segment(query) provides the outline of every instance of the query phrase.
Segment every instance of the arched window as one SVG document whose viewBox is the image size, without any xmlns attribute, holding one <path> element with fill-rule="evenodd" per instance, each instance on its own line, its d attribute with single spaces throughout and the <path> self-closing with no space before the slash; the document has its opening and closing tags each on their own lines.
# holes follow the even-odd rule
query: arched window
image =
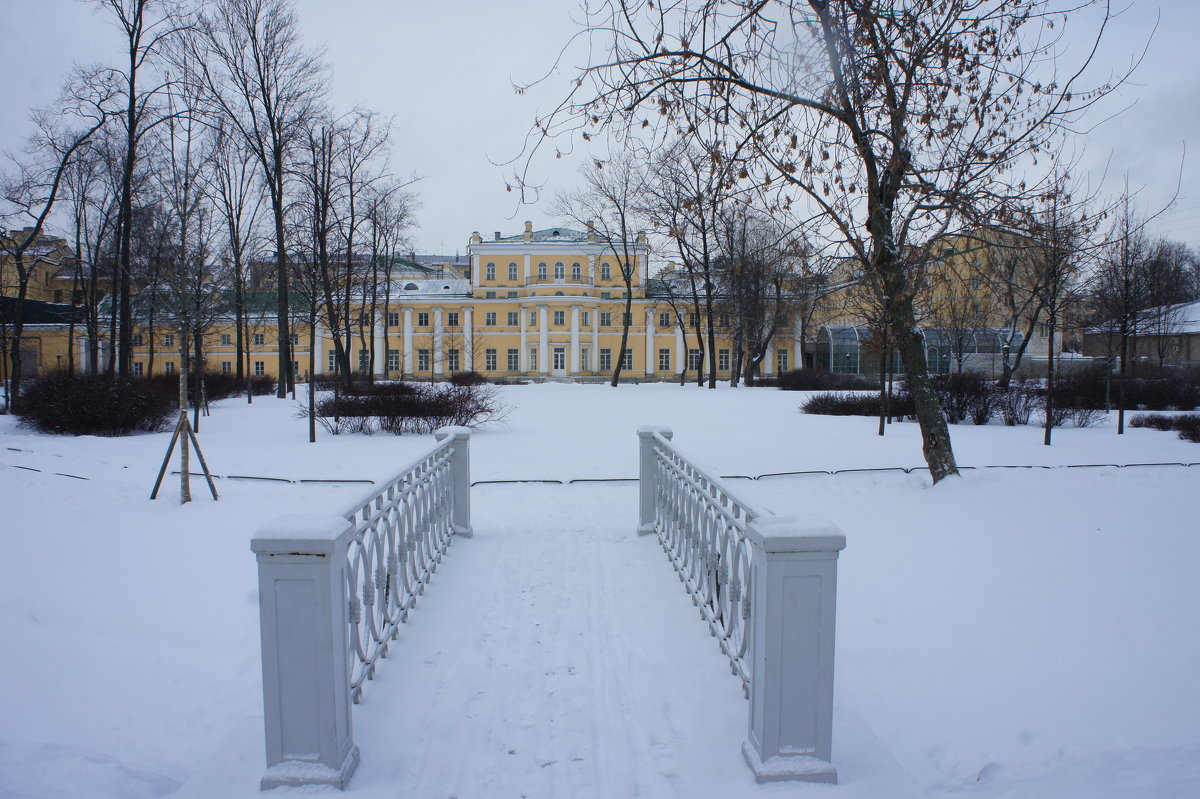
<svg viewBox="0 0 1200 799">
<path fill-rule="evenodd" d="M 611 279 L 611 271 L 609 263 L 603 263 L 601 267 L 601 280 L 607 281 Z"/>
<path fill-rule="evenodd" d="M 577 262 L 572 264 L 571 276 L 573 281 L 579 282 L 582 278 L 581 273 L 581 264 Z"/>
<path fill-rule="evenodd" d="M 510 263 L 508 266 L 508 281 L 516 281 L 518 278 L 518 267 L 516 263 Z"/>
<path fill-rule="evenodd" d="M 410 282 L 405 285 L 404 288 L 405 291 L 414 291 L 418 290 L 417 284 Z"/>
<path fill-rule="evenodd" d="M 632 268 L 630 264 L 626 262 L 623 267 L 623 272 L 624 276 L 628 279 L 632 276 Z"/>
<path fill-rule="evenodd" d="M 557 262 L 554 267 L 554 278 L 557 282 L 565 279 L 565 264 L 562 262 Z"/>
<path fill-rule="evenodd" d="M 537 276 L 539 280 L 547 280 L 547 264 L 543 262 L 538 264 Z"/>
<path fill-rule="evenodd" d="M 486 280 L 496 280 L 496 269 L 494 263 L 488 263 L 486 266 Z"/>
</svg>

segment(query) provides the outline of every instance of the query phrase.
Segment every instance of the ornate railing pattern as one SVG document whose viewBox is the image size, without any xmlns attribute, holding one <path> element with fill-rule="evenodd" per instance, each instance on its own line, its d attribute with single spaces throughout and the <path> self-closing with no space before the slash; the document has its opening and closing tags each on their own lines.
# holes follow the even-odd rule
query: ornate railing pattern
<svg viewBox="0 0 1200 799">
<path fill-rule="evenodd" d="M 718 478 L 710 475 L 683 456 L 660 428 L 652 432 L 654 504 L 653 530 L 723 653 L 729 658 L 731 671 L 742 680 L 744 696 L 750 697 L 750 672 L 747 654 L 750 645 L 751 581 L 753 549 L 746 535 L 746 527 L 753 517 L 749 505 L 741 500 Z"/>
<path fill-rule="evenodd" d="M 342 514 L 355 528 L 348 550 L 347 586 L 350 649 L 354 656 L 350 678 L 351 698 L 355 704 L 361 700 L 363 682 L 374 677 L 377 661 L 388 656 L 390 643 L 397 638 L 399 625 L 407 621 L 408 614 L 441 562 L 453 538 L 451 459 L 454 439 L 447 437 L 416 462 L 394 475 L 369 496 L 357 502 Z"/>
<path fill-rule="evenodd" d="M 259 597 L 267 769 L 260 783 L 262 788 L 322 784 L 346 788 L 360 757 L 351 732 L 351 707 L 361 699 L 364 680 L 373 678 L 379 658 L 387 657 L 391 642 L 440 564 L 454 536 L 471 536 L 470 507 L 469 428 L 448 426 L 434 433 L 438 443 L 427 453 L 338 514 L 285 514 L 260 527 L 251 543 L 259 567 Z"/>
</svg>

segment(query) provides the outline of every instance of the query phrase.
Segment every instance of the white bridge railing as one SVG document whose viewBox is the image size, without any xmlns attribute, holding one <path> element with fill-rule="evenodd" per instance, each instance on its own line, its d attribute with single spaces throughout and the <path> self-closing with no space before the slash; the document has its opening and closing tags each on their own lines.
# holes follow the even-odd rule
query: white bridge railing
<svg viewBox="0 0 1200 799">
<path fill-rule="evenodd" d="M 837 528 L 819 517 L 777 516 L 741 500 L 720 478 L 707 473 L 675 448 L 672 431 L 664 427 L 640 427 L 639 534 L 655 534 L 672 563 L 750 700 L 749 732 L 742 753 L 759 782 L 793 779 L 836 783 L 837 773 L 831 762 L 833 671 L 837 557 L 846 540 Z"/>
<path fill-rule="evenodd" d="M 350 706 L 360 700 L 364 681 L 373 678 L 379 659 L 386 658 L 401 625 L 437 569 L 455 535 L 471 536 L 470 508 L 469 429 L 450 426 L 436 432 L 438 442 L 430 451 L 336 515 L 283 515 L 259 529 L 251 545 L 258 558 L 267 770 L 260 784 L 263 790 L 284 785 L 331 784 L 344 789 L 360 757 L 351 733 Z"/>
</svg>

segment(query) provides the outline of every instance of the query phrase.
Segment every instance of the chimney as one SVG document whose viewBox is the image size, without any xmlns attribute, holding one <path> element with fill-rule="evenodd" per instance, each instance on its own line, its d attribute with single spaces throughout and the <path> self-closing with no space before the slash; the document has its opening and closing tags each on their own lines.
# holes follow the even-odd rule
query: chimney
<svg viewBox="0 0 1200 799">
<path fill-rule="evenodd" d="M 532 241 L 532 233 L 533 229 L 532 222 L 527 220 L 525 223 L 525 231 L 523 237 L 524 241 L 528 242 Z"/>
<path fill-rule="evenodd" d="M 638 243 L 647 243 L 647 236 L 646 231 L 642 230 L 638 231 L 637 238 Z"/>
<path fill-rule="evenodd" d="M 593 220 L 589 220 L 586 222 L 587 232 L 587 240 L 590 242 L 594 242 L 596 237 L 595 232 Z"/>
<path fill-rule="evenodd" d="M 471 239 L 472 243 L 479 243 L 483 241 L 478 231 L 473 231 Z"/>
<path fill-rule="evenodd" d="M 500 241 L 501 237 L 501 232 L 499 231 L 495 231 L 494 234 L 494 241 Z"/>
</svg>

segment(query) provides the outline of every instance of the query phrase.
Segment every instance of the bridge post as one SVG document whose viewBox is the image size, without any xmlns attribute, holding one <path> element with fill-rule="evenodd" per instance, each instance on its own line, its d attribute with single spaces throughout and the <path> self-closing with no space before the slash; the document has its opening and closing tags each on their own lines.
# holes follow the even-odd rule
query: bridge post
<svg viewBox="0 0 1200 799">
<path fill-rule="evenodd" d="M 435 439 L 440 442 L 448 438 L 452 438 L 451 473 L 451 480 L 453 488 L 452 511 L 451 515 L 453 530 L 456 535 L 468 538 L 472 537 L 470 493 L 471 488 L 469 446 L 472 431 L 468 427 L 458 426 L 447 426 L 435 431 Z"/>
<path fill-rule="evenodd" d="M 837 771 L 831 762 L 837 555 L 845 546 L 845 537 L 832 523 L 815 516 L 765 517 L 752 520 L 747 526 L 747 535 L 753 546 L 750 724 L 742 752 L 758 783 L 785 780 L 837 783 Z"/>
<path fill-rule="evenodd" d="M 251 546 L 258 560 L 260 618 L 267 769 L 260 783 L 262 791 L 281 786 L 332 785 L 344 790 L 357 765 L 360 754 L 353 742 L 351 727 L 350 668 L 347 580 L 347 549 L 354 531 L 350 521 L 338 515 L 282 515 L 258 529 Z"/>
<path fill-rule="evenodd" d="M 638 535 L 645 535 L 655 533 L 656 515 L 656 477 L 657 467 L 655 451 L 655 435 L 659 434 L 669 441 L 673 438 L 673 432 L 669 427 L 646 425 L 638 428 L 637 433 L 639 440 L 639 518 Z"/>
</svg>

